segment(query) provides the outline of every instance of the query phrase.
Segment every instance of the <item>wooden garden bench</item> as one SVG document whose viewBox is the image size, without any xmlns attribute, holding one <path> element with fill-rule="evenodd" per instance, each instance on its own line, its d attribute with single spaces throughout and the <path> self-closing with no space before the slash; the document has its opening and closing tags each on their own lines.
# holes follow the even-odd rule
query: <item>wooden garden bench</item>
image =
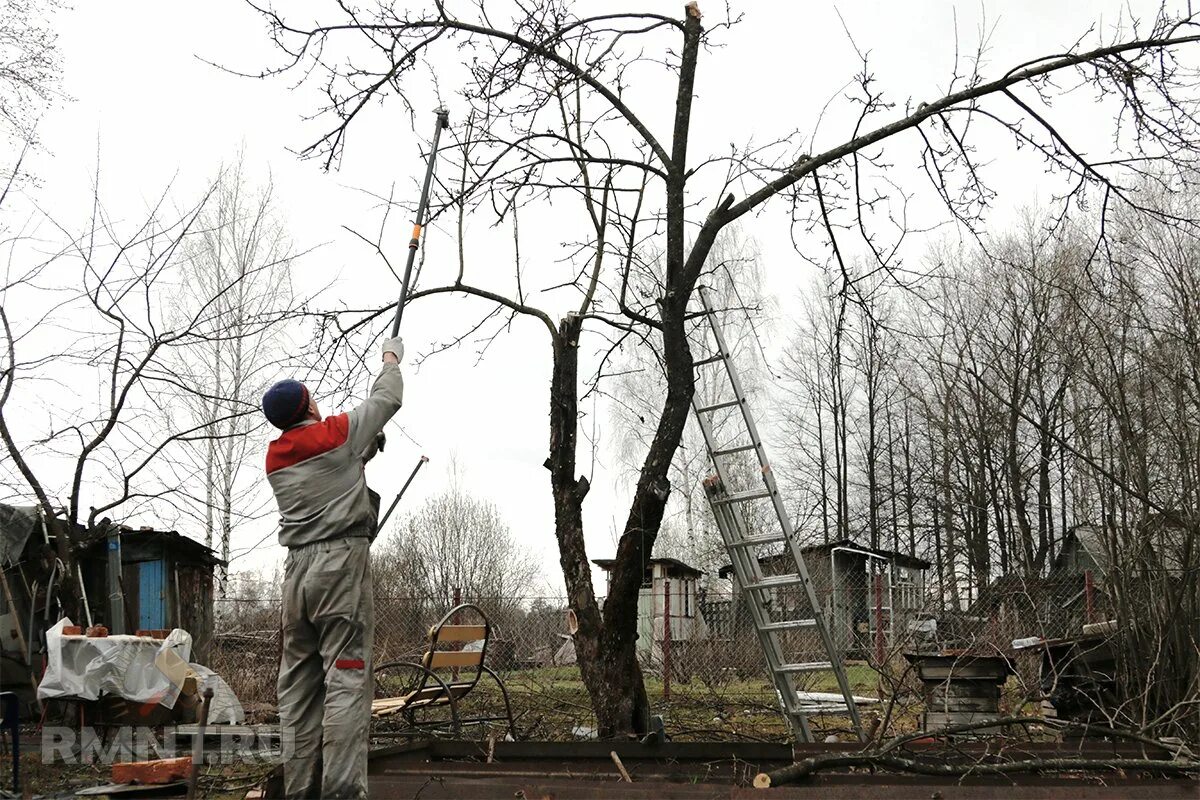
<svg viewBox="0 0 1200 800">
<path fill-rule="evenodd" d="M 429 630 L 427 647 L 420 662 L 395 661 L 381 665 L 374 670 L 377 696 L 372 705 L 372 715 L 376 720 L 401 715 L 414 728 L 446 726 L 446 720 L 422 720 L 417 718 L 417 711 L 448 706 L 452 733 L 459 736 L 464 723 L 506 722 L 511 736 L 515 739 L 516 734 L 507 690 L 498 674 L 486 665 L 485 658 L 492 627 L 486 615 L 474 604 L 462 604 L 452 609 Z M 475 688 L 485 673 L 499 686 L 504 705 L 504 716 L 463 717 L 459 705 Z M 401 672 L 417 679 L 414 687 L 397 696 L 385 696 L 396 687 Z"/>
</svg>

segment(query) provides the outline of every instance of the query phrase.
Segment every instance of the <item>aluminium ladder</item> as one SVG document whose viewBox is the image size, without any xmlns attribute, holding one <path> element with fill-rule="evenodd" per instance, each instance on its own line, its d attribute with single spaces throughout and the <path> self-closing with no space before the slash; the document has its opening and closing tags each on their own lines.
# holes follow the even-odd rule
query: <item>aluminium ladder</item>
<svg viewBox="0 0 1200 800">
<path fill-rule="evenodd" d="M 813 742 L 807 715 L 829 708 L 827 703 L 804 701 L 799 682 L 805 673 L 833 671 L 856 735 L 862 739 L 862 728 L 840 652 L 831 636 L 762 443 L 730 351 L 704 287 L 697 289 L 704 310 L 696 315 L 706 317 L 717 352 L 695 361 L 695 368 L 721 363 L 733 397 L 706 403 L 699 396 L 698 386 L 691 403 L 715 471 L 703 485 L 763 651 L 785 715 L 799 741 Z M 727 413 L 727 418 L 742 420 L 737 436 L 722 441 L 710 415 L 729 409 L 738 409 L 740 414 Z M 764 575 L 758 549 L 785 545 L 772 561 L 786 563 L 785 573 Z M 747 517 L 757 502 L 759 509 L 769 500 L 774 512 L 768 528 L 754 532 Z M 789 609 L 780 599 L 788 596 L 782 589 L 799 598 L 807 613 L 799 619 L 794 605 Z M 805 660 L 794 652 L 806 649 L 820 654 L 825 660 Z M 810 649 L 799 646 L 814 630 L 819 641 Z M 739 478 L 750 487 L 736 486 Z M 754 452 L 756 463 L 747 457 Z M 761 476 L 761 484 L 751 475 Z"/>
</svg>

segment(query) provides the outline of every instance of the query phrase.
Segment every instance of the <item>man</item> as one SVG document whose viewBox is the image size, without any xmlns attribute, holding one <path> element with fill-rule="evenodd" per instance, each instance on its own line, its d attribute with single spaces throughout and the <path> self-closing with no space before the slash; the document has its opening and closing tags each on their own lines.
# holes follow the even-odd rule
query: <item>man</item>
<svg viewBox="0 0 1200 800">
<path fill-rule="evenodd" d="M 281 734 L 294 736 L 294 752 L 284 766 L 284 789 L 286 798 L 365 798 L 369 718 L 373 689 L 371 662 L 374 620 L 369 548 L 377 524 L 378 504 L 370 497 L 363 464 L 374 455 L 383 428 L 402 404 L 403 382 L 398 365 L 404 348 L 398 336 L 383 343 L 383 366 L 366 401 L 348 413 L 323 418 L 305 386 L 294 379 L 277 382 L 263 397 L 262 408 L 269 421 L 284 432 L 269 445 L 265 468 L 281 514 L 279 542 L 288 549 L 282 595 L 282 654 L 277 687 Z"/>
</svg>

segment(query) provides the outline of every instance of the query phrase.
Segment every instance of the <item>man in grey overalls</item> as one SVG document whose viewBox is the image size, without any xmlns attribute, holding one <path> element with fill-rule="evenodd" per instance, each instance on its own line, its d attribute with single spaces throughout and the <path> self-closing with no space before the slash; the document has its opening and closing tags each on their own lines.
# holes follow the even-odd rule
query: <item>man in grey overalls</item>
<svg viewBox="0 0 1200 800">
<path fill-rule="evenodd" d="M 383 366 L 366 401 L 348 413 L 323 418 L 304 384 L 291 380 L 279 381 L 263 396 L 263 410 L 270 422 L 283 431 L 268 447 L 266 470 L 281 514 L 279 542 L 288 548 L 282 592 L 282 656 L 277 684 L 281 734 L 293 736 L 294 752 L 284 765 L 284 789 L 286 798 L 365 798 L 368 734 L 373 689 L 371 655 L 374 624 L 374 602 L 368 550 L 377 525 L 378 505 L 366 486 L 364 464 L 374 455 L 381 430 L 401 406 L 403 383 L 398 364 L 404 348 L 398 336 L 383 343 Z"/>
</svg>

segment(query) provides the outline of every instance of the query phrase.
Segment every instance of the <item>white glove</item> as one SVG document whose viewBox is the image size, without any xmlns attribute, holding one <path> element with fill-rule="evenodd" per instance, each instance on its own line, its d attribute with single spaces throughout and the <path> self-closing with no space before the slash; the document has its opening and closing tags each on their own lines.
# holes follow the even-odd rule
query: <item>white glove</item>
<svg viewBox="0 0 1200 800">
<path fill-rule="evenodd" d="M 393 353 L 396 357 L 397 361 L 403 360 L 404 346 L 401 337 L 388 338 L 383 344 L 382 349 L 382 354 Z"/>
</svg>

